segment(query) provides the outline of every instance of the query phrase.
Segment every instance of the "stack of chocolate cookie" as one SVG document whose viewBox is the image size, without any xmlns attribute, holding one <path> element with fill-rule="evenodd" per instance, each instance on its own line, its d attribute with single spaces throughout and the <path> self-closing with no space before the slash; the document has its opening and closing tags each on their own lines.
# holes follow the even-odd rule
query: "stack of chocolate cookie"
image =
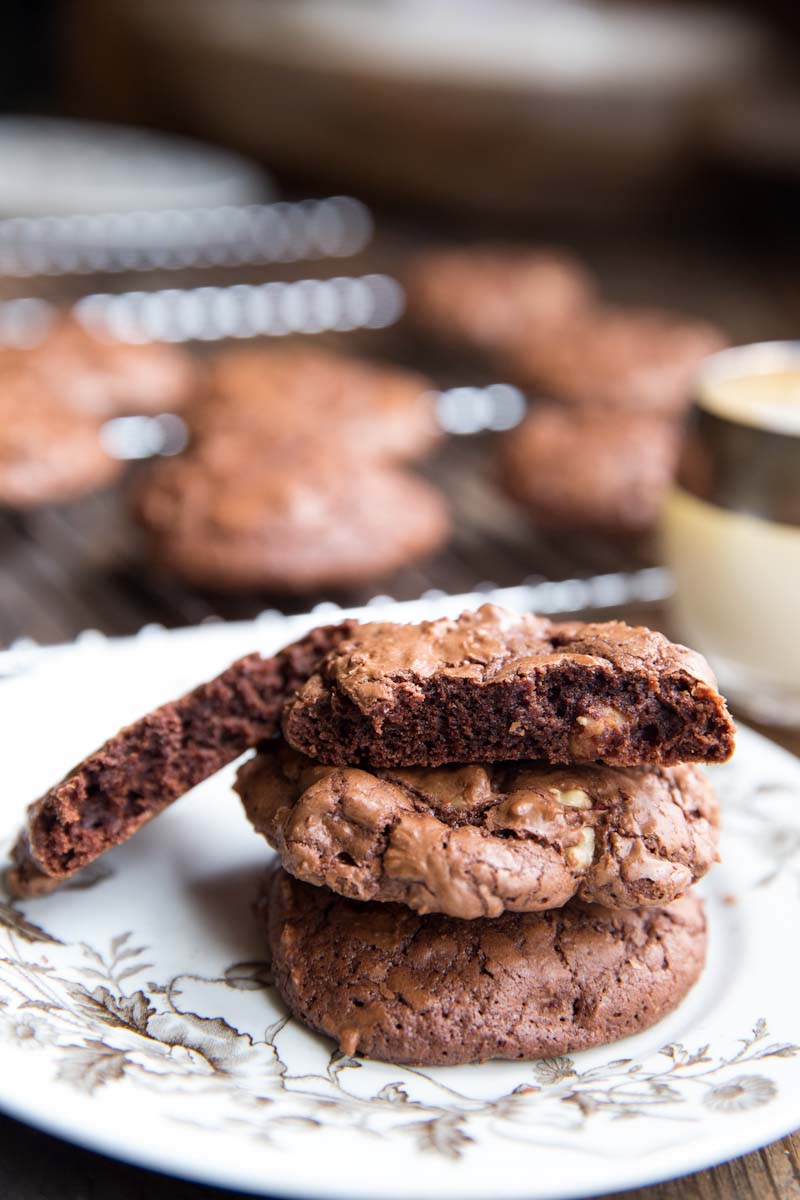
<svg viewBox="0 0 800 1200">
<path fill-rule="evenodd" d="M 476 613 L 415 625 L 343 623 L 317 629 L 269 659 L 253 653 L 208 682 L 121 730 L 30 806 L 5 879 L 13 894 L 30 897 L 51 891 L 140 829 L 178 797 L 253 746 L 261 748 L 240 770 L 237 785 L 252 823 L 276 847 L 283 867 L 270 873 L 259 906 L 267 931 L 278 988 L 292 1011 L 313 1028 L 337 1039 L 343 1051 L 400 1062 L 452 1064 L 495 1057 L 528 1058 L 581 1049 L 645 1029 L 680 1002 L 703 968 L 706 936 L 702 905 L 690 889 L 716 859 L 717 806 L 712 787 L 694 763 L 723 761 L 733 752 L 733 725 L 703 658 L 653 632 L 620 624 L 557 623 L 485 606 Z"/>
<path fill-rule="evenodd" d="M 650 1026 L 682 999 L 703 969 L 706 935 L 702 904 L 689 890 L 716 859 L 717 805 L 712 786 L 694 763 L 723 761 L 733 750 L 733 726 L 705 660 L 653 632 L 620 624 L 560 624 L 487 606 L 474 613 L 417 625 L 358 624 L 342 636 L 283 708 L 283 739 L 269 741 L 240 771 L 237 785 L 252 823 L 277 850 L 283 867 L 270 875 L 261 903 L 278 987 L 290 1009 L 312 1028 L 337 1039 L 342 1050 L 397 1062 L 452 1064 L 482 1059 L 539 1057 L 607 1042 Z"/>
</svg>

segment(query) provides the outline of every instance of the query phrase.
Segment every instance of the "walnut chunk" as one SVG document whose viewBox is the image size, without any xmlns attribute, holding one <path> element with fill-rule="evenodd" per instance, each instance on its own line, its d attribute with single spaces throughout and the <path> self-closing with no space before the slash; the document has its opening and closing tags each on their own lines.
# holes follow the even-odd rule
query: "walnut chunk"
<svg viewBox="0 0 800 1200">
<path fill-rule="evenodd" d="M 587 792 L 580 788 L 562 789 L 551 787 L 549 791 L 559 803 L 571 807 L 581 809 L 589 809 L 593 806 L 591 799 Z"/>
<path fill-rule="evenodd" d="M 595 848 L 595 833 L 593 828 L 587 826 L 581 830 L 577 843 L 566 850 L 565 855 L 566 861 L 571 868 L 578 871 L 586 871 L 592 864 Z"/>
<path fill-rule="evenodd" d="M 626 726 L 626 718 L 621 712 L 609 705 L 598 705 L 591 714 L 580 715 L 576 717 L 576 727 L 570 735 L 569 744 L 570 753 L 575 761 L 593 761 L 602 757 Z"/>
</svg>

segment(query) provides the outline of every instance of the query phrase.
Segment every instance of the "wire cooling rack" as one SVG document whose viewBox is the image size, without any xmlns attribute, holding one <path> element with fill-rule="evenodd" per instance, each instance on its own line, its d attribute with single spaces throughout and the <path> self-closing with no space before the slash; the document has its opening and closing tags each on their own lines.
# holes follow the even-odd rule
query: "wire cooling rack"
<svg viewBox="0 0 800 1200">
<path fill-rule="evenodd" d="M 147 279 L 149 289 L 129 290 L 122 275 L 119 291 L 99 290 L 100 272 L 126 264 L 130 271 L 179 261 L 180 268 L 262 261 L 289 262 L 317 252 L 335 258 L 361 249 L 373 230 L 370 215 L 357 201 L 335 197 L 328 200 L 179 214 L 47 218 L 0 224 L 0 270 L 4 245 L 17 247 L 20 274 L 37 265 L 49 271 L 96 271 L 78 301 L 68 289 L 0 302 L 0 341 L 32 344 L 44 334 L 60 296 L 88 326 L 120 340 L 200 343 L 258 336 L 317 335 L 327 344 L 427 370 L 441 387 L 439 420 L 447 432 L 472 436 L 449 438 L 434 460 L 420 468 L 447 495 L 454 517 L 454 539 L 436 558 L 409 566 L 369 588 L 353 589 L 332 598 L 341 605 L 363 605 L 388 593 L 400 602 L 431 594 L 485 594 L 512 587 L 516 603 L 545 612 L 568 612 L 618 607 L 660 599 L 670 588 L 665 572 L 651 573 L 652 549 L 642 542 L 548 535 L 531 527 L 521 511 L 504 498 L 493 476 L 491 430 L 507 428 L 520 418 L 520 396 L 511 389 L 476 378 L 471 365 L 457 361 L 433 362 L 400 321 L 404 295 L 394 276 L 384 270 L 380 246 L 359 257 L 354 273 L 311 278 L 186 287 L 184 278 L 163 268 Z M 283 612 L 303 613 L 331 600 L 331 595 L 309 594 L 288 598 L 259 593 L 228 595 L 194 589 L 156 570 L 143 554 L 127 512 L 123 485 L 67 506 L 54 506 L 26 513 L 0 513 L 0 643 L 19 651 L 20 636 L 38 644 L 69 642 L 87 629 L 124 637 L 153 624 L 170 628 L 217 620 L 245 620 L 279 605 Z M 27 231 L 27 241 L 13 241 L 14 230 Z"/>
<path fill-rule="evenodd" d="M 291 597 L 255 592 L 232 595 L 193 588 L 154 567 L 145 556 L 128 517 L 124 486 L 63 506 L 52 506 L 25 513 L 0 513 L 0 645 L 11 645 L 23 634 L 40 643 L 66 642 L 90 627 L 111 635 L 128 635 L 153 622 L 170 628 L 208 621 L 250 619 L 267 608 L 300 613 L 332 600 L 346 606 L 366 604 L 378 594 L 406 601 L 434 593 L 487 593 L 498 588 L 523 587 L 526 605 L 544 612 L 623 607 L 662 599 L 670 587 L 665 573 L 638 574 L 654 564 L 648 545 L 584 537 L 553 536 L 534 528 L 497 487 L 491 473 L 491 434 L 468 438 L 453 438 L 424 470 L 446 494 L 453 512 L 454 535 L 450 543 L 435 557 L 408 566 L 376 584 L 331 595 L 315 593 Z"/>
<path fill-rule="evenodd" d="M 364 248 L 372 234 L 372 218 L 366 206 L 350 196 L 335 197 L 269 204 L 7 218 L 0 220 L 0 275 L 21 277 L 137 271 L 193 269 L 207 267 L 291 262 L 354 255 Z"/>
</svg>

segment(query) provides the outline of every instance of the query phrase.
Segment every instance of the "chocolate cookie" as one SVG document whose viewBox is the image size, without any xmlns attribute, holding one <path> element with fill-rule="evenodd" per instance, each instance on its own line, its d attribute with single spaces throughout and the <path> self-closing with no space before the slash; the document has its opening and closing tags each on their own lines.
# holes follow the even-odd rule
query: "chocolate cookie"
<svg viewBox="0 0 800 1200">
<path fill-rule="evenodd" d="M 624 410 L 678 417 L 688 407 L 692 381 L 704 357 L 726 346 L 725 334 L 709 323 L 657 310 L 588 308 L 563 324 L 556 336 L 548 339 L 521 339 L 512 347 L 505 346 L 501 365 L 524 388 L 533 389 L 564 403 L 594 410 Z"/>
<path fill-rule="evenodd" d="M 56 321 L 43 341 L 30 349 L 7 349 L 0 351 L 0 361 L 9 356 L 17 361 L 21 369 L 31 371 L 59 391 L 62 402 L 77 411 L 103 418 L 126 413 L 156 413 L 176 410 L 184 405 L 196 384 L 196 370 L 189 356 L 177 347 L 158 343 L 131 345 L 94 335 L 72 316 L 65 314 Z"/>
<path fill-rule="evenodd" d="M 545 528 L 587 530 L 612 533 L 635 533 L 653 527 L 676 466 L 679 441 L 678 427 L 671 421 L 634 413 L 573 410 L 552 406 L 536 406 L 519 427 L 504 435 L 498 454 L 498 477 L 507 491 L 527 508 L 536 523 Z"/>
<path fill-rule="evenodd" d="M 237 462 L 235 441 L 207 441 L 192 455 L 156 463 L 135 500 L 137 515 L 148 532 L 156 558 L 169 570 L 196 585 L 226 590 L 257 588 L 277 592 L 306 592 L 324 588 L 341 588 L 377 579 L 439 548 L 450 533 L 445 501 L 431 485 L 397 467 L 385 463 L 359 462 L 322 450 Z"/>
<path fill-rule="evenodd" d="M 220 354 L 211 362 L 211 394 L 194 415 L 193 426 L 199 437 L 237 430 L 258 446 L 312 439 L 342 447 L 363 457 L 410 461 L 426 456 L 441 438 L 430 381 L 415 372 L 318 349 L 282 347 L 267 349 L 235 349 Z"/>
<path fill-rule="evenodd" d="M 20 367 L 16 359 L 6 359 L 0 350 L 0 507 L 27 508 L 43 504 L 67 501 L 107 486 L 119 476 L 123 465 L 110 456 L 103 447 L 98 420 L 90 416 L 70 410 L 53 384 Z"/>
<path fill-rule="evenodd" d="M 421 328 L 481 350 L 493 350 L 544 335 L 581 310 L 592 299 L 593 285 L 588 273 L 570 254 L 548 248 L 480 245 L 471 247 L 432 250 L 418 255 L 411 264 L 405 279 L 409 312 Z"/>
<path fill-rule="evenodd" d="M 112 847 L 124 841 L 184 793 L 218 771 L 261 740 L 274 735 L 282 701 L 309 676 L 322 655 L 353 629 L 352 621 L 336 626 L 320 627 L 271 658 L 253 654 L 234 663 L 219 676 L 159 708 L 119 732 L 28 808 L 26 825 L 12 853 L 14 865 L 7 873 L 8 884 L 16 895 L 34 895 L 50 891 Z"/>
<path fill-rule="evenodd" d="M 330 654 L 285 708 L 283 731 L 291 746 L 329 765 L 417 766 L 526 759 L 568 764 L 597 761 L 626 766 L 726 760 L 734 750 L 734 727 L 710 669 L 703 657 L 647 629 L 620 623 L 558 623 L 531 615 L 519 616 L 489 604 L 459 617 L 410 625 L 375 623 L 361 625 Z"/>
<path fill-rule="evenodd" d="M 293 1014 L 315 1030 L 335 1039 L 344 1054 L 361 1054 L 396 1063 L 452 1065 L 495 1058 L 526 1059 L 555 1056 L 614 1041 L 652 1026 L 680 1003 L 701 974 L 707 945 L 702 901 L 690 895 L 665 908 L 617 911 L 578 902 L 544 913 L 508 913 L 494 920 L 463 921 L 443 916 L 420 916 L 401 905 L 356 902 L 298 881 L 280 870 L 269 881 L 260 910 L 267 929 L 277 988 Z"/>
<path fill-rule="evenodd" d="M 534 911 L 563 906 L 574 896 L 610 907 L 631 908 L 671 903 L 707 872 L 716 859 L 718 807 L 712 786 L 697 766 L 649 769 L 593 767 L 556 768 L 529 762 L 372 771 L 322 766 L 276 741 L 240 768 L 236 786 L 252 824 L 278 852 L 284 868 L 297 878 L 358 900 L 398 901 L 423 914 L 436 912 L 463 919 L 500 916 L 504 911 Z"/>
</svg>

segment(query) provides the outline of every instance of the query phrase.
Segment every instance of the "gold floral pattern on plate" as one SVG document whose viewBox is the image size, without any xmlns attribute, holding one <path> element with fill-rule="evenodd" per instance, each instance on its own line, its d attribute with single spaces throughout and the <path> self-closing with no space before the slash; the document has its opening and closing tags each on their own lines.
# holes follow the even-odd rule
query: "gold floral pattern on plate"
<svg viewBox="0 0 800 1200">
<path fill-rule="evenodd" d="M 163 983 L 150 979 L 134 987 L 148 972 L 147 951 L 128 930 L 113 937 L 104 952 L 86 942 L 67 948 L 10 903 L 0 904 L 0 1032 L 20 1043 L 55 1049 L 56 1078 L 89 1095 L 124 1079 L 146 1089 L 214 1092 L 230 1102 L 224 1121 L 245 1122 L 255 1136 L 275 1140 L 284 1126 L 313 1128 L 329 1120 L 366 1135 L 375 1133 L 413 1138 L 420 1150 L 458 1159 L 489 1122 L 495 1137 L 536 1139 L 552 1127 L 575 1130 L 598 1117 L 681 1119 L 701 1105 L 722 1113 L 746 1111 L 771 1102 L 778 1092 L 775 1082 L 754 1070 L 755 1063 L 800 1055 L 798 1044 L 770 1040 L 765 1020 L 758 1019 L 732 1052 L 712 1051 L 710 1044 L 690 1049 L 678 1043 L 667 1044 L 647 1064 L 622 1057 L 582 1071 L 572 1057 L 546 1059 L 529 1064 L 529 1080 L 492 1099 L 477 1099 L 437 1080 L 434 1073 L 412 1068 L 397 1069 L 401 1078 L 364 1097 L 349 1087 L 350 1075 L 362 1068 L 362 1060 L 332 1051 L 320 1073 L 294 1074 L 275 1041 L 292 1018 L 282 1017 L 257 1039 L 221 1018 L 187 1010 L 180 1002 L 187 981 L 212 989 L 271 991 L 269 964 L 257 961 L 233 963 L 218 978 L 178 975 Z M 412 1098 L 407 1079 L 426 1079 L 434 1086 L 436 1100 Z M 53 962 L 57 948 L 70 950 L 65 969 Z M 192 1121 L 191 1108 L 180 1119 Z"/>
</svg>

